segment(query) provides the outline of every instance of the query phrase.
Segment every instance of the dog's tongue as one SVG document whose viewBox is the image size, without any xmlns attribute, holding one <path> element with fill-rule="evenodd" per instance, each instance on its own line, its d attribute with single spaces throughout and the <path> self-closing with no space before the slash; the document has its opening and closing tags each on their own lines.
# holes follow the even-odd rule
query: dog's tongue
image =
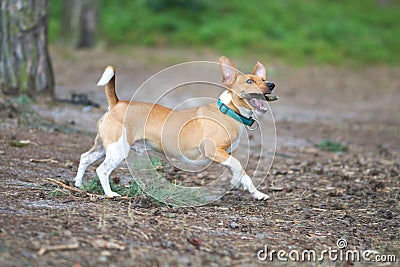
<svg viewBox="0 0 400 267">
<path fill-rule="evenodd" d="M 267 106 L 264 105 L 265 101 L 262 100 L 257 98 L 254 98 L 250 100 L 250 104 L 254 107 L 259 111 L 263 113 L 265 113 L 267 110 Z"/>
</svg>

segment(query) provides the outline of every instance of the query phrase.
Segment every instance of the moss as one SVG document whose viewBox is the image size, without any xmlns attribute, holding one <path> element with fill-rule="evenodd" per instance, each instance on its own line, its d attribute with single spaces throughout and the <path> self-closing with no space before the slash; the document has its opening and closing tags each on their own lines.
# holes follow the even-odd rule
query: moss
<svg viewBox="0 0 400 267">
<path fill-rule="evenodd" d="M 348 146 L 331 140 L 322 140 L 318 145 L 319 148 L 323 150 L 334 152 L 347 152 L 348 150 Z"/>
</svg>

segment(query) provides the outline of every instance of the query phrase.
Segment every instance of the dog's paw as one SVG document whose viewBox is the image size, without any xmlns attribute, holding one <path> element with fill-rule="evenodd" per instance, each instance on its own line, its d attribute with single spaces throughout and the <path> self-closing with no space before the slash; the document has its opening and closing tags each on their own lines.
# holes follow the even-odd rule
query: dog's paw
<svg viewBox="0 0 400 267">
<path fill-rule="evenodd" d="M 254 199 L 259 200 L 266 200 L 270 199 L 270 196 L 261 192 L 257 190 L 257 192 L 256 190 L 253 194 Z"/>
<path fill-rule="evenodd" d="M 81 187 L 82 185 L 82 181 L 75 181 L 75 184 L 73 184 L 77 187 Z"/>
<path fill-rule="evenodd" d="M 105 197 L 109 198 L 116 197 L 121 197 L 121 195 L 115 192 L 111 191 L 110 193 L 105 194 Z"/>
</svg>

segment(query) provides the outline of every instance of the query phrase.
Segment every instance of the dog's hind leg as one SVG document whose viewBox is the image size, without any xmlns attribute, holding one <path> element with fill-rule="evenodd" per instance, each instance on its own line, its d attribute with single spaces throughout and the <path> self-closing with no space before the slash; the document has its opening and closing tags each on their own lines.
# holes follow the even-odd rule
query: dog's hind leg
<svg viewBox="0 0 400 267">
<path fill-rule="evenodd" d="M 95 143 L 93 147 L 88 151 L 82 154 L 80 158 L 80 161 L 76 177 L 75 178 L 75 186 L 80 187 L 82 184 L 84 174 L 88 166 L 92 164 L 103 157 L 104 157 L 105 153 L 104 148 L 100 139 L 99 136 L 96 136 Z"/>
<path fill-rule="evenodd" d="M 120 138 L 115 142 L 108 145 L 106 149 L 106 157 L 104 161 L 96 170 L 98 176 L 105 194 L 105 196 L 112 197 L 117 196 L 121 196 L 117 193 L 112 191 L 110 185 L 109 180 L 109 176 L 114 169 L 118 167 L 118 165 L 129 155 L 130 146 L 126 139 L 126 130 L 124 128 L 123 132 Z"/>
</svg>

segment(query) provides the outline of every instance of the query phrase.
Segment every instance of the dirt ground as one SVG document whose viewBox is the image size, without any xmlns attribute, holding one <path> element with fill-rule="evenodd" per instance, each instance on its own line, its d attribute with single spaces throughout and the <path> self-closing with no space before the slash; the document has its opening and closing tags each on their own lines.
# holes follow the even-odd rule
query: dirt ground
<svg viewBox="0 0 400 267">
<path fill-rule="evenodd" d="M 270 77 L 277 85 L 276 94 L 281 98 L 271 104 L 276 126 L 277 146 L 275 157 L 267 178 L 258 188 L 271 195 L 271 200 L 256 203 L 242 190 L 231 191 L 221 199 L 201 207 L 176 208 L 162 205 L 143 195 L 132 198 L 101 199 L 63 189 L 49 182 L 48 177 L 71 185 L 77 169 L 80 155 L 91 147 L 95 133 L 95 124 L 107 108 L 103 91 L 94 86 L 103 68 L 110 63 L 118 67 L 118 95 L 129 99 L 133 90 L 154 73 L 172 64 L 193 60 L 217 60 L 218 56 L 209 52 L 117 48 L 111 52 L 100 48 L 92 51 L 73 51 L 60 47 L 52 47 L 52 53 L 57 83 L 56 94 L 57 99 L 68 99 L 72 93 L 85 93 L 91 100 L 100 104 L 99 108 L 88 109 L 83 106 L 60 102 L 39 101 L 30 106 L 34 111 L 26 111 L 23 104 L 10 104 L 4 99 L 0 103 L 0 266 L 239 266 L 298 265 L 293 261 L 282 262 L 271 250 L 287 252 L 286 259 L 291 251 L 315 250 L 318 258 L 323 250 L 338 249 L 339 241 L 347 241 L 347 246 L 340 251 L 372 251 L 371 262 L 341 259 L 331 260 L 326 254 L 323 262 L 312 262 L 305 260 L 305 264 L 332 266 L 351 265 L 380 265 L 379 260 L 386 265 L 397 265 L 400 261 L 400 166 L 399 162 L 400 140 L 400 67 L 370 66 L 356 70 L 344 67 L 319 66 L 291 67 L 279 62 L 266 62 Z M 348 151 L 340 152 L 325 151 L 316 146 L 323 140 L 331 140 L 348 146 Z M 234 59 L 240 70 L 251 70 L 256 58 Z M 125 168 L 120 168 L 111 177 L 129 176 Z M 95 176 L 96 165 L 88 168 L 86 179 Z M 272 259 L 260 260 L 256 255 L 265 256 L 266 245 Z M 257 144 L 259 136 L 251 136 L 250 142 Z M 251 170 L 254 154 L 249 159 Z M 265 161 L 272 155 L 267 153 Z M 156 90 L 148 94 L 157 94 Z"/>
</svg>

